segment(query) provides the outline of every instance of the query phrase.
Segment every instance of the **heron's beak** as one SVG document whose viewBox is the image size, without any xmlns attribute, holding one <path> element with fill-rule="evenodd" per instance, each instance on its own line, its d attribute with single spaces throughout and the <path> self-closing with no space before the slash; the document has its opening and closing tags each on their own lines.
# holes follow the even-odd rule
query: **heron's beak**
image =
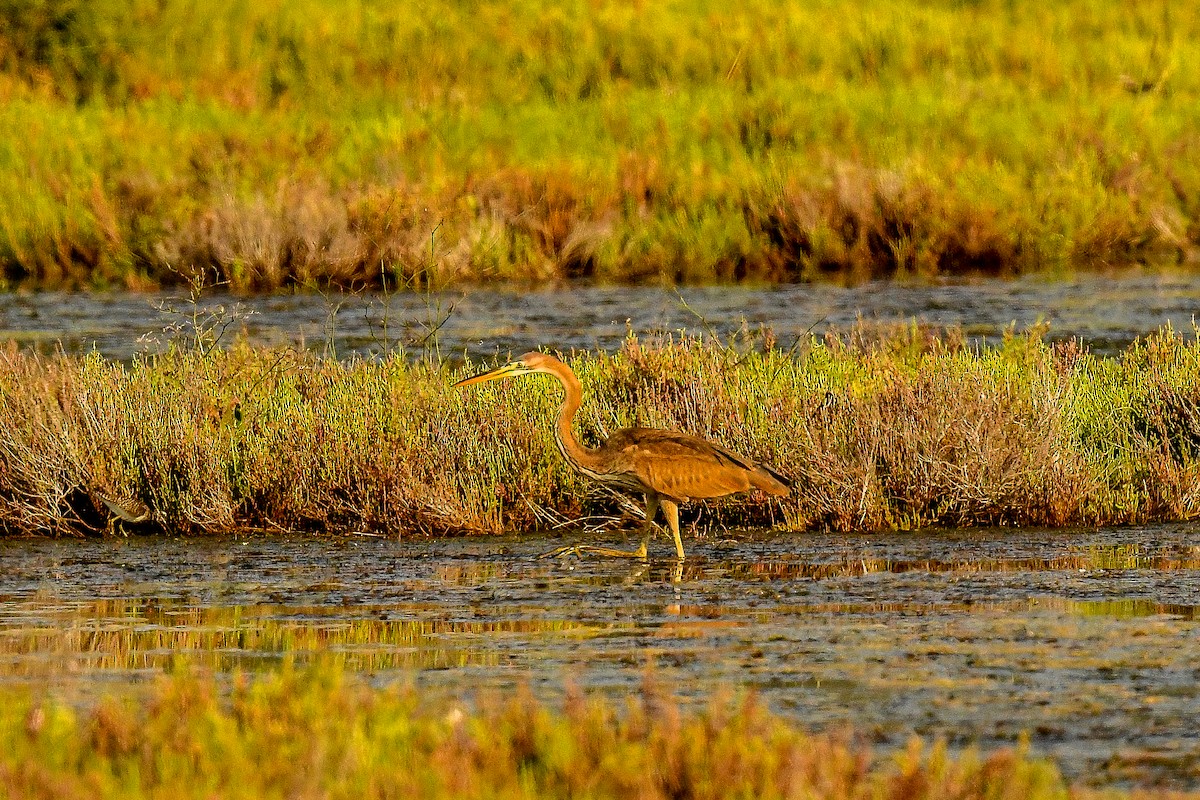
<svg viewBox="0 0 1200 800">
<path fill-rule="evenodd" d="M 523 362 L 517 361 L 483 373 L 463 379 L 453 384 L 452 388 L 457 388 L 525 374 L 532 372 Z"/>
</svg>

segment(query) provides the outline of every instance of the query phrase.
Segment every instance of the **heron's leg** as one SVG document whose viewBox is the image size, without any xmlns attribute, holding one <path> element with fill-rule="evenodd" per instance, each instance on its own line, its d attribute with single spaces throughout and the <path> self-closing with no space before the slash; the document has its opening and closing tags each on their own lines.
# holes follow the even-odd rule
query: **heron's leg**
<svg viewBox="0 0 1200 800">
<path fill-rule="evenodd" d="M 654 520 L 660 501 L 658 493 L 646 493 L 645 498 L 646 502 L 645 521 L 642 530 L 643 534 L 639 549 L 630 551 L 591 545 L 574 545 L 561 547 L 538 557 L 543 558 L 559 557 L 568 553 L 578 555 L 586 553 L 607 557 L 624 557 L 646 559 L 648 550 L 648 544 L 653 531 Z M 677 548 L 682 554 L 681 544 L 676 534 Z M 662 501 L 663 507 L 667 508 L 666 501 Z"/>
<path fill-rule="evenodd" d="M 638 552 L 644 557 L 647 553 L 649 541 L 653 533 L 654 526 L 654 522 L 660 503 L 659 495 L 655 492 L 646 492 L 644 496 L 645 498 L 645 518 L 642 531 L 642 538 Z"/>
<path fill-rule="evenodd" d="M 678 559 L 683 560 L 685 556 L 680 533 L 678 516 L 679 512 L 678 506 L 675 502 L 663 499 L 661 503 L 665 516 L 674 539 Z"/>
</svg>

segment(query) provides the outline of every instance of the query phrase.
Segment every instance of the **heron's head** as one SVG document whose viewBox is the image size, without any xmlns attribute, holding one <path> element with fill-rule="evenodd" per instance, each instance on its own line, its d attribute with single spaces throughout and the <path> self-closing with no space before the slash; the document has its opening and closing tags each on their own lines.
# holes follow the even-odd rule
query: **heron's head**
<svg viewBox="0 0 1200 800">
<path fill-rule="evenodd" d="M 525 354 L 518 359 L 505 365 L 480 374 L 463 379 L 454 384 L 455 388 L 538 372 L 556 374 L 555 366 L 562 366 L 562 362 L 552 356 L 537 352 L 530 352 Z"/>
</svg>

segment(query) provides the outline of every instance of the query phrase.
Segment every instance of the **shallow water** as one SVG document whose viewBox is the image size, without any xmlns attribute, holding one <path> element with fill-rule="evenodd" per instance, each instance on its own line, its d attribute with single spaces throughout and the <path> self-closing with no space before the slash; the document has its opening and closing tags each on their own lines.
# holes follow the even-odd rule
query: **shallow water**
<svg viewBox="0 0 1200 800">
<path fill-rule="evenodd" d="M 817 730 L 850 723 L 887 751 L 914 734 L 993 749 L 1028 734 L 1034 753 L 1055 757 L 1068 776 L 1108 785 L 1157 784 L 1200 789 L 1200 527 L 1180 525 L 1072 531 L 996 530 L 857 535 L 776 535 L 748 532 L 688 541 L 689 558 L 680 575 L 671 560 L 630 563 L 593 558 L 535 559 L 535 554 L 576 539 L 526 537 L 419 541 L 371 538 L 0 540 L 0 681 L 55 687 L 80 698 L 160 672 L 176 652 L 215 669 L 255 668 L 318 653 L 339 658 L 381 683 L 408 680 L 430 691 L 469 698 L 482 689 L 507 689 L 524 682 L 553 702 L 569 680 L 619 700 L 641 685 L 648 669 L 686 701 L 705 701 L 723 689 L 754 689 L 771 708 Z M 655 553 L 670 552 L 660 538 Z"/>
<path fill-rule="evenodd" d="M 192 336 L 192 327 L 215 332 L 226 321 L 225 342 L 242 332 L 254 343 L 301 346 L 336 356 L 369 355 L 400 348 L 412 355 L 437 354 L 452 359 L 505 357 L 543 346 L 588 350 L 617 348 L 629 331 L 642 333 L 687 331 L 725 336 L 742 328 L 769 327 L 784 346 L 805 332 L 852 325 L 857 318 L 889 322 L 917 319 L 938 325 L 961 325 L 968 336 L 978 341 L 996 340 L 1009 323 L 1023 329 L 1041 320 L 1050 323 L 1052 339 L 1083 338 L 1096 353 L 1109 354 L 1169 323 L 1186 332 L 1200 307 L 1200 274 L 1085 275 L 1066 282 L 1039 278 L 909 285 L 883 282 L 850 287 L 822 284 L 764 288 L 730 287 L 667 290 L 652 288 L 592 287 L 517 292 L 476 289 L 464 294 L 418 295 L 303 295 L 242 298 L 218 297 L 193 306 L 181 295 L 85 294 L 0 294 L 0 341 L 12 339 L 45 352 L 98 350 L 109 357 L 125 360 L 140 352 L 160 350 L 172 338 Z"/>
</svg>

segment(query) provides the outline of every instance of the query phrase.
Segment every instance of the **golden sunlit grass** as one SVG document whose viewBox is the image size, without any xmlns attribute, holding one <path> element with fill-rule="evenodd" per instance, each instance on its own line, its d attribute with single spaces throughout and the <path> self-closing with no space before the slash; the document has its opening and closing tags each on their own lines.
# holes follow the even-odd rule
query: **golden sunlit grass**
<svg viewBox="0 0 1200 800">
<path fill-rule="evenodd" d="M 251 678 L 234 677 L 232 692 L 222 692 L 212 679 L 187 672 L 160 679 L 142 702 L 112 698 L 88 712 L 7 689 L 0 704 L 0 796 L 40 798 L 244 797 L 345 798 L 445 797 L 744 798 L 1066 798 L 1067 789 L 1054 767 L 1017 751 L 950 756 L 943 747 L 924 748 L 917 743 L 891 758 L 873 758 L 868 746 L 850 735 L 812 735 L 764 711 L 753 699 L 714 701 L 705 712 L 683 712 L 650 681 L 639 699 L 617 706 L 570 692 L 562 711 L 554 711 L 525 695 L 479 699 L 473 708 L 423 702 L 414 691 L 371 689 L 334 668 L 318 666 Z"/>
<path fill-rule="evenodd" d="M 628 342 L 616 355 L 580 355 L 572 359 L 588 394 L 579 424 L 585 440 L 627 425 L 676 428 L 704 436 L 774 465 L 795 481 L 797 491 L 785 500 L 745 497 L 706 503 L 704 525 L 836 530 L 986 525 L 1075 525 L 1189 519 L 1200 513 L 1200 342 L 1167 329 L 1113 358 L 1094 357 L 1076 343 L 1050 344 L 1039 329 L 981 349 L 963 347 L 961 335 L 906 327 L 882 333 L 865 328 L 802 342 L 793 349 L 739 350 L 694 339 Z M 559 458 L 548 427 L 559 397 L 551 382 L 529 378 L 475 391 L 451 391 L 457 373 L 392 357 L 379 361 L 334 361 L 291 350 L 180 347 L 124 365 L 95 356 L 45 358 L 10 347 L 0 354 L 0 523 L 8 533 L 75 534 L 108 530 L 216 533 L 244 530 L 366 531 L 405 535 L 540 529 L 582 518 L 610 522 L 622 513 L 618 499 L 571 471 Z M 106 501 L 145 521 L 115 523 Z"/>
<path fill-rule="evenodd" d="M 2 0 L 0 34 L 0 286 L 150 287 L 215 273 L 239 291 L 305 287 L 587 278 L 607 282 L 767 281 L 893 275 L 1058 273 L 1113 264 L 1196 262 L 1200 240 L 1200 27 L 1188 0 L 1135 4 L 873 0 L 859 3 L 683 0 L 634 7 L 622 2 L 378 3 L 356 0 L 265 2 Z"/>
</svg>

